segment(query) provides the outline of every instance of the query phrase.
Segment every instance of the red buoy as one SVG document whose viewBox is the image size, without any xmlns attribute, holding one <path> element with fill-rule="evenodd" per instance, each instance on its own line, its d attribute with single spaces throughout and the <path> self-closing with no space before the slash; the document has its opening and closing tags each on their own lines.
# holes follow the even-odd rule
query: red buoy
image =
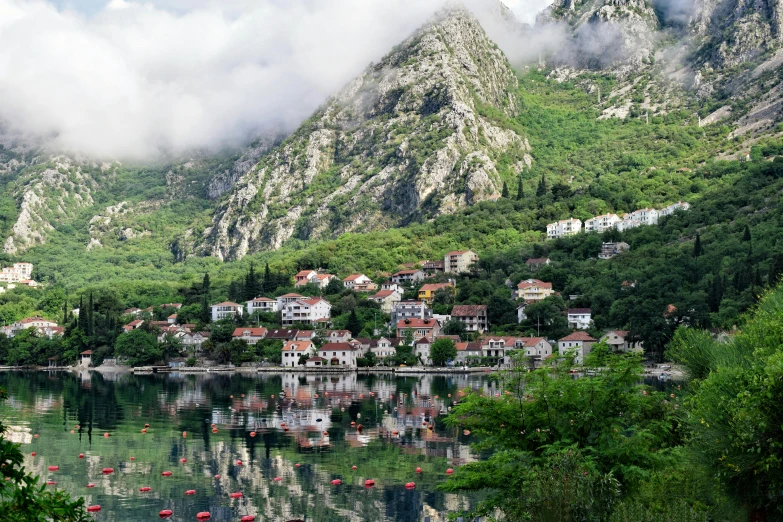
<svg viewBox="0 0 783 522">
<path fill-rule="evenodd" d="M 237 460 L 236 463 L 237 466 L 241 466 L 242 465 L 242 461 L 241 460 Z"/>
<path fill-rule="evenodd" d="M 94 488 L 95 486 L 95 484 L 93 483 L 89 483 L 85 486 L 88 488 Z"/>
<path fill-rule="evenodd" d="M 103 468 L 102 471 L 103 474 L 112 474 L 114 471 L 114 469 L 112 468 Z"/>
<path fill-rule="evenodd" d="M 39 438 L 39 434 L 35 434 L 32 436 L 36 439 Z"/>
<path fill-rule="evenodd" d="M 34 457 L 36 456 L 36 452 L 31 452 L 31 456 Z"/>
<path fill-rule="evenodd" d="M 53 465 L 52 466 L 48 466 L 48 470 L 51 471 L 57 471 L 59 470 L 59 466 Z"/>
<path fill-rule="evenodd" d="M 56 485 L 56 481 L 54 481 L 48 480 L 50 481 L 46 481 L 46 485 Z"/>
<path fill-rule="evenodd" d="M 247 515 L 240 518 L 241 522 L 251 522 L 255 521 L 255 516 L 251 515 Z"/>
<path fill-rule="evenodd" d="M 452 468 L 448 468 L 446 471 L 446 474 L 450 475 L 453 474 L 454 470 Z"/>
<path fill-rule="evenodd" d="M 135 461 L 135 457 L 131 456 L 130 459 L 131 461 Z"/>
<path fill-rule="evenodd" d="M 173 514 L 172 510 L 167 509 L 165 510 L 161 510 L 159 513 L 159 517 L 162 519 L 168 518 L 172 516 Z"/>
<path fill-rule="evenodd" d="M 183 431 L 182 436 L 184 437 L 182 438 L 187 438 L 187 431 Z"/>
<path fill-rule="evenodd" d="M 196 516 L 197 520 L 208 520 L 211 518 L 211 514 L 208 512 L 198 512 Z"/>
<path fill-rule="evenodd" d="M 254 431 L 252 431 L 249 433 L 250 437 L 254 437 L 256 436 L 256 432 Z"/>
<path fill-rule="evenodd" d="M 300 468 L 301 466 L 301 464 L 300 463 L 296 463 L 295 466 L 296 468 Z"/>
<path fill-rule="evenodd" d="M 147 433 L 147 429 L 145 428 L 141 430 L 142 435 L 143 434 L 146 434 Z"/>
<path fill-rule="evenodd" d="M 186 458 L 182 458 L 181 461 L 183 463 L 187 463 L 187 459 Z"/>
<path fill-rule="evenodd" d="M 110 436 L 108 432 L 107 432 L 105 433 L 104 434 L 104 438 L 109 438 L 109 436 Z"/>
<path fill-rule="evenodd" d="M 145 428 L 149 428 L 150 426 L 149 422 L 148 424 L 147 422 L 145 425 Z"/>
<path fill-rule="evenodd" d="M 167 477 L 172 475 L 172 472 L 170 471 L 163 471 L 161 474 L 162 476 Z"/>
<path fill-rule="evenodd" d="M 79 459 L 84 459 L 84 454 L 79 454 Z"/>
<path fill-rule="evenodd" d="M 275 477 L 273 480 L 277 482 L 279 482 L 283 480 L 281 477 Z"/>
<path fill-rule="evenodd" d="M 365 487 L 372 487 L 375 485 L 375 481 L 372 479 L 368 479 L 366 480 L 365 481 Z"/>
<path fill-rule="evenodd" d="M 141 492 L 147 492 L 151 491 L 151 487 L 147 486 L 139 488 L 140 493 Z"/>
<path fill-rule="evenodd" d="M 221 477 L 220 473 L 219 475 L 218 473 L 216 476 L 215 474 L 215 479 L 220 479 Z"/>
<path fill-rule="evenodd" d="M 351 469 L 353 470 L 357 470 L 358 469 L 356 465 L 353 465 Z"/>
<path fill-rule="evenodd" d="M 185 495 L 194 495 L 196 494 L 196 490 L 186 490 L 185 493 Z"/>
<path fill-rule="evenodd" d="M 415 471 L 417 474 L 421 474 L 422 472 L 422 468 L 418 467 L 417 467 Z"/>
<path fill-rule="evenodd" d="M 341 480 L 339 479 L 335 479 L 331 481 L 332 486 L 333 485 L 341 485 Z"/>
<path fill-rule="evenodd" d="M 415 482 L 409 482 L 405 484 L 406 489 L 414 489 L 416 486 Z"/>
<path fill-rule="evenodd" d="M 88 512 L 97 512 L 101 510 L 101 506 L 99 505 L 91 505 L 93 506 L 88 506 L 87 509 Z"/>
<path fill-rule="evenodd" d="M 218 433 L 219 430 L 217 428 L 213 428 L 212 431 L 212 433 Z"/>
<path fill-rule="evenodd" d="M 240 492 L 229 493 L 230 498 L 242 498 L 243 496 L 244 495 Z"/>
</svg>

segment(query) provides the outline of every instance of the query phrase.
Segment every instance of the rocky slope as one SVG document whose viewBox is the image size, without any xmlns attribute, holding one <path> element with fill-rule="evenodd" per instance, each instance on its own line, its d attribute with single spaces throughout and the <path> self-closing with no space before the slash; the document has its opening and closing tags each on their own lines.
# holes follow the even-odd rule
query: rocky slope
<svg viewBox="0 0 783 522">
<path fill-rule="evenodd" d="M 196 253 L 234 260 L 256 250 L 275 249 L 291 238 L 307 239 L 333 236 L 350 231 L 386 228 L 420 217 L 445 213 L 500 194 L 504 177 L 514 177 L 530 163 L 528 143 L 509 121 L 519 108 L 515 94 L 516 78 L 503 53 L 489 39 L 475 18 L 465 10 L 451 6 L 335 96 L 296 132 L 244 175 L 240 176 L 203 233 L 193 232 L 176 246 L 181 255 Z"/>
</svg>

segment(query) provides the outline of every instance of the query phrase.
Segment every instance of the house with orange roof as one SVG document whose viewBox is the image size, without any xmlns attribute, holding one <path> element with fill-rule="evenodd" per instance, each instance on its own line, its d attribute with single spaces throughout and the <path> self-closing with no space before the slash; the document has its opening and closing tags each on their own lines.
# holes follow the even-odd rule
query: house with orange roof
<svg viewBox="0 0 783 522">
<path fill-rule="evenodd" d="M 538 302 L 552 295 L 553 293 L 552 283 L 545 282 L 535 279 L 528 279 L 520 282 L 512 296 L 515 299 L 521 299 L 529 303 Z"/>
<path fill-rule="evenodd" d="M 444 290 L 451 292 L 453 294 L 455 293 L 455 289 L 453 283 L 430 283 L 422 286 L 418 293 L 418 299 L 427 303 L 427 304 L 431 304 L 437 291 Z"/>
<path fill-rule="evenodd" d="M 327 343 L 318 349 L 317 356 L 322 358 L 329 362 L 326 366 L 333 366 L 347 368 L 357 368 L 357 358 L 361 349 L 360 345 L 342 342 L 336 343 Z"/>
<path fill-rule="evenodd" d="M 265 297 L 258 297 L 247 302 L 247 311 L 249 316 L 256 312 L 265 313 L 274 313 L 278 311 L 278 303 L 276 300 Z"/>
<path fill-rule="evenodd" d="M 317 272 L 314 270 L 303 270 L 299 272 L 294 276 L 295 286 L 303 286 L 307 284 L 311 283 L 313 278 L 317 277 Z"/>
<path fill-rule="evenodd" d="M 331 304 L 326 300 L 319 297 L 313 298 L 301 298 L 288 303 L 281 309 L 282 319 L 282 325 L 287 326 L 295 324 L 316 324 L 327 322 L 331 317 Z"/>
<path fill-rule="evenodd" d="M 212 321 L 215 322 L 224 319 L 233 318 L 237 315 L 242 316 L 244 309 L 242 305 L 229 301 L 212 305 L 211 310 Z"/>
<path fill-rule="evenodd" d="M 299 360 L 302 355 L 315 353 L 315 347 L 311 341 L 289 341 L 284 344 L 282 351 L 282 366 L 287 367 L 295 367 L 299 365 Z"/>
<path fill-rule="evenodd" d="M 414 340 L 426 337 L 431 339 L 439 336 L 440 332 L 440 325 L 438 321 L 434 319 L 407 318 L 405 319 L 400 319 L 396 325 L 398 338 L 399 337 L 404 339 L 406 331 L 412 331 Z"/>
<path fill-rule="evenodd" d="M 276 298 L 277 304 L 277 311 L 283 312 L 282 311 L 286 305 L 297 300 L 301 299 L 305 299 L 306 297 L 299 294 L 293 293 L 287 293 Z"/>
<path fill-rule="evenodd" d="M 378 286 L 373 284 L 370 278 L 363 274 L 352 274 L 345 278 L 343 282 L 344 287 L 350 289 L 358 291 L 367 291 L 367 287 L 374 286 L 376 290 Z"/>
<path fill-rule="evenodd" d="M 451 317 L 459 321 L 464 325 L 467 332 L 483 332 L 487 331 L 489 326 L 487 305 L 456 305 L 452 308 Z"/>
</svg>

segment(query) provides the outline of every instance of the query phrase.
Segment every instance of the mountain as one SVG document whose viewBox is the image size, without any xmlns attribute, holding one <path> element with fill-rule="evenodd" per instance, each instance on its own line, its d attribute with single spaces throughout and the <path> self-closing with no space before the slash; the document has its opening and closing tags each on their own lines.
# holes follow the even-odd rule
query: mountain
<svg viewBox="0 0 783 522">
<path fill-rule="evenodd" d="M 477 202 L 500 196 L 504 180 L 515 180 L 531 163 L 529 143 L 512 119 L 520 109 L 516 95 L 517 79 L 502 51 L 488 37 L 474 16 L 461 7 L 449 7 L 346 87 L 280 145 L 239 178 L 217 210 L 211 224 L 202 231 L 194 230 L 176 246 L 181 256 L 193 253 L 211 255 L 224 259 L 238 259 L 253 251 L 278 248 L 291 238 L 308 239 L 331 237 L 347 232 L 391 228 L 418 219 L 449 213 Z"/>
</svg>

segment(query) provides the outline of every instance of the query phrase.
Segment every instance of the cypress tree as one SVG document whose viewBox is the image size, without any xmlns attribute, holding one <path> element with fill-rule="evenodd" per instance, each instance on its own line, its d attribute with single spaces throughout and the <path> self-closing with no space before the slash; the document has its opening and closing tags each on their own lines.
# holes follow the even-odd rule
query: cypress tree
<svg viewBox="0 0 783 522">
<path fill-rule="evenodd" d="M 694 241 L 693 257 L 698 257 L 702 255 L 702 246 L 700 237 L 700 233 L 697 232 L 695 242 Z"/>
<path fill-rule="evenodd" d="M 211 283 L 210 278 L 208 273 L 205 273 L 204 278 L 202 282 L 202 294 L 204 294 L 208 298 L 210 291 Z"/>
<path fill-rule="evenodd" d="M 64 301 L 63 306 L 63 313 L 62 326 L 63 326 L 67 325 L 68 321 L 68 304 L 67 297 Z"/>
<path fill-rule="evenodd" d="M 746 224 L 744 228 L 744 230 L 742 240 L 743 242 L 747 242 L 751 241 L 751 233 L 748 225 Z"/>
<path fill-rule="evenodd" d="M 504 180 L 502 190 L 501 197 L 507 199 L 509 198 L 509 191 L 507 183 Z"/>
<path fill-rule="evenodd" d="M 523 179 L 521 174 L 520 174 L 518 183 L 517 200 L 520 201 L 524 199 L 524 192 Z"/>
<path fill-rule="evenodd" d="M 86 325 L 87 313 L 84 307 L 83 302 L 83 296 L 80 296 L 79 307 L 79 313 L 77 321 L 77 327 L 86 333 Z"/>
<path fill-rule="evenodd" d="M 545 176 L 542 172 L 542 174 L 541 179 L 538 185 L 536 193 L 536 196 L 539 197 L 546 195 L 548 189 L 547 188 Z"/>
<path fill-rule="evenodd" d="M 352 310 L 350 314 L 346 325 L 346 329 L 350 331 L 353 336 L 358 336 L 362 328 L 362 325 L 357 315 L 355 310 Z"/>
<path fill-rule="evenodd" d="M 245 300 L 251 300 L 259 296 L 259 290 L 258 277 L 255 271 L 253 262 L 251 264 L 249 270 L 246 276 L 245 283 L 244 294 Z"/>
<path fill-rule="evenodd" d="M 201 322 L 205 324 L 209 323 L 211 320 L 211 312 L 209 304 L 207 295 L 205 293 L 202 300 L 202 308 L 200 316 Z"/>
<path fill-rule="evenodd" d="M 272 278 L 268 262 L 265 265 L 263 281 L 263 291 L 266 295 L 274 290 Z"/>
<path fill-rule="evenodd" d="M 87 330 L 86 332 L 88 336 L 94 335 L 94 318 L 93 311 L 94 307 L 93 294 L 94 293 L 90 292 L 88 304 Z"/>
<path fill-rule="evenodd" d="M 780 278 L 783 273 L 783 254 L 776 254 L 773 258 L 769 269 L 767 282 L 769 286 L 774 286 L 779 282 Z"/>
</svg>

